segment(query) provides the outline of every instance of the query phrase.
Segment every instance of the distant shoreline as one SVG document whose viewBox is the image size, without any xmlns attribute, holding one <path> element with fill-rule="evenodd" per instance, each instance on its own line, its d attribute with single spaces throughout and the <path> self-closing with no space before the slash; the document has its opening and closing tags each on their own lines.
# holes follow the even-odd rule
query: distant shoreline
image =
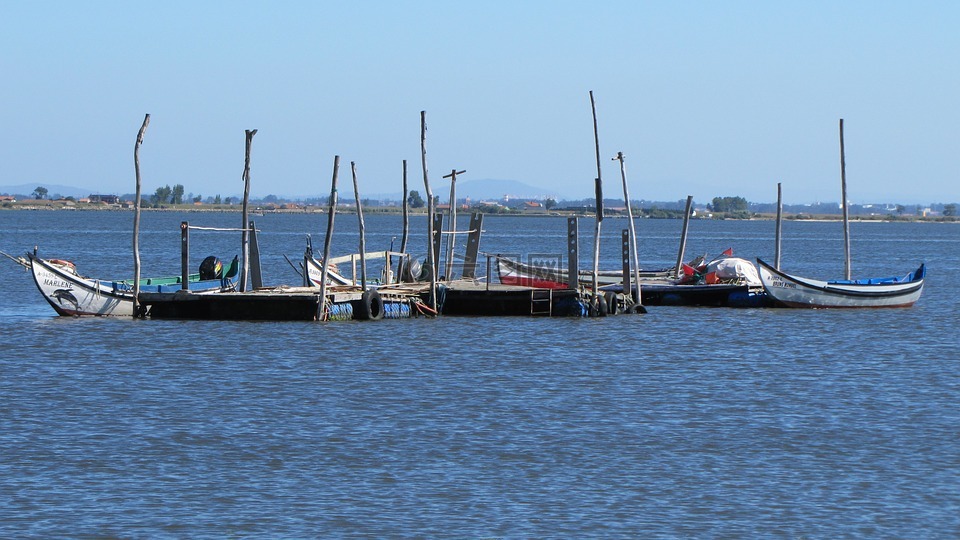
<svg viewBox="0 0 960 540">
<path fill-rule="evenodd" d="M 133 212 L 132 208 L 126 207 L 79 204 L 71 206 L 55 201 L 39 204 L 31 201 L 31 203 L 9 203 L 0 205 L 0 211 L 47 211 L 70 212 Z M 960 219 L 953 217 L 935 216 L 931 217 L 917 216 L 906 216 L 875 215 L 871 216 L 850 216 L 850 222 L 918 222 L 941 223 L 960 223 Z M 141 207 L 142 212 L 223 213 L 242 213 L 240 205 L 199 207 L 190 205 L 157 207 Z M 593 214 L 589 213 L 565 211 L 530 213 L 490 213 L 484 214 L 491 217 L 503 216 L 508 217 L 536 218 L 557 217 L 577 217 L 592 218 Z M 259 208 L 248 210 L 251 215 L 258 216 L 268 214 L 327 214 L 325 209 L 316 207 L 289 209 L 265 209 Z M 775 221 L 776 214 L 752 214 L 749 218 L 714 216 L 697 216 L 692 218 L 701 221 Z M 783 215 L 784 221 L 817 222 L 842 222 L 841 216 L 819 214 L 805 215 Z M 363 210 L 365 215 L 380 214 L 401 215 L 402 209 L 393 207 L 370 207 Z M 337 214 L 356 214 L 356 207 L 338 208 Z M 410 209 L 409 214 L 416 216 L 425 216 L 427 212 L 423 209 Z M 626 215 L 614 215 L 606 214 L 603 219 L 626 219 Z M 640 219 L 682 219 L 678 217 L 644 217 L 636 216 Z"/>
</svg>

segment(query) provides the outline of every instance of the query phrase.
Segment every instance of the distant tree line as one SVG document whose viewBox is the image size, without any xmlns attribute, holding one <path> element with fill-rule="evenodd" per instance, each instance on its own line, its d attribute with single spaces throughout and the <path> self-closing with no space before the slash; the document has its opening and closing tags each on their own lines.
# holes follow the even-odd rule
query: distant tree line
<svg viewBox="0 0 960 540">
<path fill-rule="evenodd" d="M 926 215 L 927 209 L 937 212 L 944 218 L 957 219 L 957 203 L 931 203 L 930 205 L 876 204 L 849 204 L 850 216 L 884 216 L 888 219 L 912 219 L 916 216 Z M 757 214 L 772 214 L 777 212 L 777 203 L 753 203 L 740 196 L 717 196 L 705 205 L 694 205 L 694 208 L 704 208 L 722 218 L 748 218 Z M 159 186 L 147 199 L 155 208 L 165 205 L 181 205 L 187 202 L 230 205 L 238 201 L 237 197 L 222 197 L 218 195 L 205 198 L 201 195 L 186 194 L 183 184 Z M 632 200 L 631 205 L 635 216 L 658 218 L 674 218 L 683 216 L 686 200 L 681 199 L 676 201 L 660 201 Z M 842 207 L 837 202 L 825 203 L 783 205 L 784 215 L 794 214 L 798 218 L 814 215 L 840 215 Z M 595 198 L 558 201 L 551 197 L 540 199 L 545 209 L 590 214 L 594 212 Z M 520 212 L 524 202 L 531 199 L 511 198 L 510 203 L 493 203 L 473 206 L 481 212 L 498 213 Z M 416 189 L 409 193 L 406 201 L 411 208 L 420 209 L 426 206 L 425 198 Z M 65 199 L 56 193 L 51 194 L 47 188 L 40 185 L 29 196 L 34 199 Z M 329 197 L 312 197 L 296 200 L 297 204 L 316 205 L 329 205 Z M 605 198 L 603 203 L 608 213 L 624 206 L 623 199 Z M 363 207 L 392 206 L 397 201 L 362 199 Z M 286 201 L 282 198 L 272 194 L 250 201 L 256 203 L 281 203 Z M 132 200 L 135 194 L 124 194 L 120 200 Z M 435 205 L 439 203 L 439 196 L 434 196 Z M 75 197 L 66 197 L 68 201 Z"/>
</svg>

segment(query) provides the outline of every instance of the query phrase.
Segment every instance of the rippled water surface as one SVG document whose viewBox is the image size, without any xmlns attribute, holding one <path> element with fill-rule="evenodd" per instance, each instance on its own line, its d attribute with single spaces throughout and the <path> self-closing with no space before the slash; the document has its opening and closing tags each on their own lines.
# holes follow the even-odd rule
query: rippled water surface
<svg viewBox="0 0 960 540">
<path fill-rule="evenodd" d="M 453 318 L 337 323 L 249 323 L 57 318 L 20 267 L 1 260 L 3 350 L 0 368 L 0 532 L 5 537 L 184 537 L 263 536 L 284 537 L 852 537 L 951 538 L 960 536 L 960 368 L 955 270 L 960 264 L 960 226 L 943 224 L 852 223 L 854 276 L 903 274 L 926 261 L 930 276 L 921 301 L 910 310 L 836 311 L 652 308 L 647 315 L 591 319 Z M 37 246 L 42 256 L 72 259 L 84 274 L 119 278 L 131 273 L 131 213 L 0 212 L 0 250 L 17 254 Z M 783 269 L 811 277 L 842 277 L 842 230 L 838 222 L 784 224 Z M 324 220 L 317 215 L 269 215 L 257 217 L 267 283 L 296 283 L 298 278 L 282 256 L 300 257 L 306 232 L 321 240 Z M 179 222 L 234 228 L 240 214 L 146 213 L 141 238 L 146 274 L 179 272 Z M 564 252 L 564 219 L 487 218 L 481 250 L 529 255 Z M 717 253 L 729 247 L 743 257 L 773 258 L 773 222 L 693 222 L 687 254 Z M 680 221 L 638 221 L 643 264 L 650 267 L 669 265 L 676 259 Z M 191 240 L 192 258 L 215 254 L 226 260 L 239 250 L 239 233 L 197 233 Z M 385 249 L 400 232 L 399 217 L 367 215 L 367 249 Z M 334 253 L 357 251 L 355 216 L 338 216 Z M 604 220 L 604 266 L 616 266 L 621 220 Z M 425 242 L 425 219 L 413 218 L 412 252 Z M 583 245 L 591 244 L 592 221 L 580 224 Z"/>
</svg>

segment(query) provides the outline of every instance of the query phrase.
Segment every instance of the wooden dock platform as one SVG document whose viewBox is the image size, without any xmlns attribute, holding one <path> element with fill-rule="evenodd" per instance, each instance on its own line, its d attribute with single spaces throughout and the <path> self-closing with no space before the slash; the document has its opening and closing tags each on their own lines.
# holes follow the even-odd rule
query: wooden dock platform
<svg viewBox="0 0 960 540">
<path fill-rule="evenodd" d="M 378 320 L 384 318 L 409 318 L 417 314 L 414 304 L 421 302 L 414 294 L 382 293 L 374 289 L 337 291 L 333 290 L 326 295 L 326 309 L 322 309 L 320 289 L 312 287 L 270 287 L 247 292 L 229 292 L 214 294 L 196 294 L 185 291 L 173 293 L 140 293 L 140 303 L 145 307 L 147 317 L 162 319 L 217 320 L 274 321 L 305 321 L 328 320 Z"/>
</svg>

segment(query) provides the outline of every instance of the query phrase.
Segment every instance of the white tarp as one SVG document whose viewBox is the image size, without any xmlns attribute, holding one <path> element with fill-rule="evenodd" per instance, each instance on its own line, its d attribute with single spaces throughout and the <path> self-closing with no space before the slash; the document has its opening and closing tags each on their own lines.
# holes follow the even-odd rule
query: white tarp
<svg viewBox="0 0 960 540">
<path fill-rule="evenodd" d="M 754 285 L 761 286 L 762 284 L 756 268 L 753 263 L 745 259 L 733 257 L 726 257 L 710 262 L 707 267 L 707 273 L 716 273 L 717 278 L 721 280 L 739 280 L 750 285 Z"/>
</svg>

